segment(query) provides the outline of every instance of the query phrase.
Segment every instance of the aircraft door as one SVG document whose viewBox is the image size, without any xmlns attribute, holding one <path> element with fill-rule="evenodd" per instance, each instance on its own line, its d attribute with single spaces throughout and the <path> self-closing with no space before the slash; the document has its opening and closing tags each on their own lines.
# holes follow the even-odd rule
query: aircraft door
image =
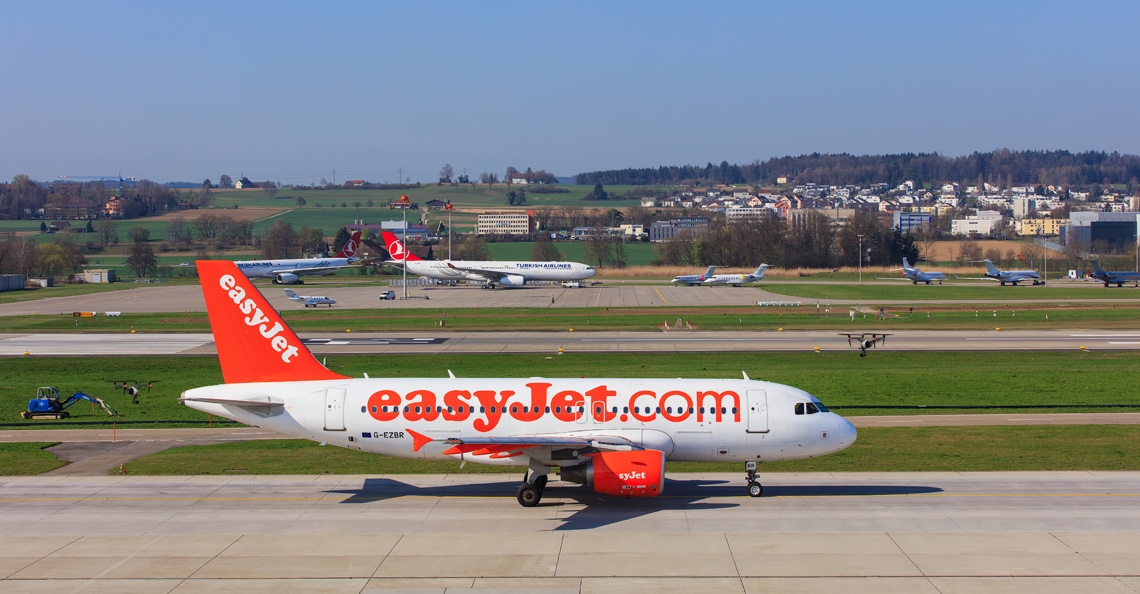
<svg viewBox="0 0 1140 594">
<path fill-rule="evenodd" d="M 330 388 L 325 391 L 325 406 L 324 429 L 327 431 L 345 431 L 344 419 L 346 390 L 342 388 Z"/>
<path fill-rule="evenodd" d="M 767 433 L 769 430 L 767 404 L 766 391 L 760 390 L 748 390 L 746 394 L 747 402 L 747 432 L 752 433 Z"/>
</svg>

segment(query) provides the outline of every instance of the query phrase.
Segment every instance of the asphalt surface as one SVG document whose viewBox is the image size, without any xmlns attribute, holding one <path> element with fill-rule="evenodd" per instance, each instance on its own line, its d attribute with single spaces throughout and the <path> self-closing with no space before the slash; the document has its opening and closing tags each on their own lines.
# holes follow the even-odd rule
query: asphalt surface
<svg viewBox="0 0 1140 594">
<path fill-rule="evenodd" d="M 661 497 L 634 501 L 595 496 L 585 488 L 551 481 L 538 508 L 520 508 L 513 495 L 519 477 L 499 475 L 390 476 L 46 477 L 0 479 L 0 591 L 9 592 L 460 592 L 564 593 L 627 592 L 894 592 L 946 593 L 990 591 L 1134 593 L 1140 588 L 1140 472 L 1036 472 L 1004 473 L 763 474 L 765 497 L 747 498 L 742 474 L 673 474 Z"/>
<path fill-rule="evenodd" d="M 743 474 L 673 474 L 659 499 L 627 500 L 599 497 L 583 488 L 552 481 L 539 508 L 522 508 L 514 501 L 514 475 L 136 477 L 107 475 L 117 464 L 169 447 L 282 437 L 253 428 L 0 431 L 0 441 L 60 441 L 52 453 L 73 463 L 48 475 L 0 479 L 0 592 L 481 592 L 932 592 L 1024 591 L 1140 593 L 1140 472 L 799 474 L 762 473 L 766 497 L 745 497 Z M 849 349 L 836 332 L 685 332 L 653 333 L 406 333 L 304 336 L 315 353 L 569 352 L 781 351 Z M 607 287 L 574 290 L 540 287 L 515 290 L 417 289 L 409 301 L 379 302 L 374 296 L 384 287 L 323 290 L 345 307 L 537 307 L 564 306 L 743 305 L 788 299 L 753 288 Z M 894 333 L 879 350 L 1133 349 L 1140 345 L 1140 332 L 1082 331 L 932 332 Z M 61 335 L 0 335 L 0 355 L 213 354 L 210 334 Z M 0 315 L 81 311 L 203 311 L 199 288 L 157 286 L 89 296 L 0 305 Z M 1140 413 L 853 416 L 858 427 L 908 426 L 1139 423 Z M 274 287 L 265 291 L 276 307 L 298 307 L 278 296 Z"/>
<path fill-rule="evenodd" d="M 290 287 L 299 295 L 327 296 L 337 301 L 335 308 L 353 309 L 464 308 L 491 307 L 530 308 L 594 307 L 726 306 L 754 307 L 759 302 L 800 302 L 806 306 L 817 303 L 847 306 L 857 304 L 912 305 L 917 302 L 935 304 L 1040 304 L 1071 300 L 1041 297 L 1032 287 L 1009 288 L 1007 292 L 995 290 L 993 299 L 945 300 L 858 300 L 801 298 L 782 295 L 756 287 L 647 285 L 607 281 L 603 284 L 577 289 L 538 285 L 507 289 L 483 290 L 475 286 L 437 287 L 408 287 L 409 299 L 379 300 L 379 293 L 392 290 L 402 297 L 402 289 L 379 283 L 373 285 L 324 287 L 317 284 Z M 198 285 L 164 285 L 158 284 L 108 292 L 0 304 L 0 315 L 69 315 L 78 311 L 138 313 L 204 312 L 206 306 Z M 1066 282 L 1065 286 L 1088 287 L 1088 298 L 1081 303 L 1138 303 L 1140 293 L 1127 289 L 1104 290 L 1101 286 Z M 303 305 L 287 300 L 284 287 L 262 282 L 257 286 L 276 309 L 303 309 Z"/>
<path fill-rule="evenodd" d="M 836 331 L 712 331 L 683 329 L 651 332 L 614 331 L 608 332 L 571 331 L 559 332 L 498 332 L 366 333 L 301 333 L 302 340 L 317 356 L 335 354 L 540 353 L 609 352 L 767 352 L 830 351 L 858 350 Z M 1060 350 L 1133 350 L 1140 348 L 1140 331 L 1084 330 L 999 330 L 997 325 L 994 330 L 976 331 L 935 330 L 893 332 L 871 350 L 870 354 L 881 351 L 1001 351 Z M 55 333 L 49 334 L 0 334 L 0 356 L 27 356 L 204 355 L 217 354 L 210 334 L 137 333 L 133 334 Z"/>
</svg>

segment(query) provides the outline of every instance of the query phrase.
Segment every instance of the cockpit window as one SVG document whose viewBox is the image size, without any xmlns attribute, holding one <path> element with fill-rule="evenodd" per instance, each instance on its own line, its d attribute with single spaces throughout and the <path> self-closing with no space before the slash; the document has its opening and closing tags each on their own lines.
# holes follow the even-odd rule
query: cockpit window
<svg viewBox="0 0 1140 594">
<path fill-rule="evenodd" d="M 804 413 L 804 403 L 800 402 L 802 403 L 796 403 L 795 406 L 795 414 L 798 415 L 803 415 Z"/>
<path fill-rule="evenodd" d="M 819 412 L 819 410 L 813 402 L 806 403 L 807 414 L 815 414 Z"/>
<path fill-rule="evenodd" d="M 821 412 L 830 412 L 829 409 L 820 402 L 819 403 L 818 401 L 814 403 L 818 408 Z"/>
</svg>

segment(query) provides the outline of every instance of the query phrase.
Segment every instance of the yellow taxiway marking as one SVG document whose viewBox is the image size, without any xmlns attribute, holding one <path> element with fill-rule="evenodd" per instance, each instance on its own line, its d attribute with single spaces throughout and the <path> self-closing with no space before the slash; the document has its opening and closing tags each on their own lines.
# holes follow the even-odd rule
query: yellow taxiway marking
<svg viewBox="0 0 1140 594">
<path fill-rule="evenodd" d="M 658 287 L 653 287 L 654 290 L 662 301 L 666 304 L 668 303 L 666 299 L 665 299 L 657 288 Z"/>
</svg>

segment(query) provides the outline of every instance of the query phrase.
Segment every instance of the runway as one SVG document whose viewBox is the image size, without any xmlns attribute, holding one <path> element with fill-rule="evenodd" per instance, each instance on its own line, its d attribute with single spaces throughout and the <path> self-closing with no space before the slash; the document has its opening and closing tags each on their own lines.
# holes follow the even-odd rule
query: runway
<svg viewBox="0 0 1140 594">
<path fill-rule="evenodd" d="M 506 289 L 482 290 L 475 286 L 439 287 L 410 287 L 408 300 L 380 301 L 379 294 L 390 289 L 402 296 L 400 287 L 389 287 L 384 280 L 366 286 L 321 285 L 318 279 L 312 284 L 291 287 L 297 294 L 326 296 L 338 301 L 333 309 L 365 309 L 388 310 L 415 309 L 494 308 L 691 307 L 755 307 L 758 302 L 799 302 L 805 305 L 913 305 L 917 303 L 940 304 L 996 304 L 1011 303 L 1028 305 L 1064 302 L 1073 303 L 1072 299 L 1042 298 L 1034 292 L 995 292 L 993 299 L 947 300 L 866 300 L 801 298 L 779 294 L 757 287 L 719 287 L 628 284 L 616 280 L 577 289 L 540 285 Z M 0 315 L 69 315 L 77 311 L 140 313 L 205 312 L 205 305 L 199 285 L 145 285 L 122 290 L 0 304 Z M 1111 291 L 1102 293 L 1089 286 L 1089 297 L 1080 299 L 1080 303 L 1134 304 L 1138 302 L 1136 293 Z M 280 310 L 305 309 L 300 305 L 288 300 L 282 286 L 258 282 L 258 288 L 275 308 Z"/>
<path fill-rule="evenodd" d="M 1034 472 L 1030 473 L 762 474 L 766 496 L 755 499 L 743 495 L 743 474 L 684 474 L 671 476 L 662 497 L 643 500 L 603 499 L 574 486 L 552 481 L 539 508 L 521 508 L 512 496 L 518 477 L 467 474 L 438 476 L 304 476 L 11 478 L 0 481 L 0 592 L 460 592 L 939 592 L 1005 591 L 1135 593 L 1140 585 L 1140 472 Z"/>
<path fill-rule="evenodd" d="M 317 356 L 341 354 L 432 354 L 559 353 L 625 352 L 630 353 L 686 352 L 810 352 L 857 351 L 836 331 L 723 331 L 677 330 L 666 332 L 611 331 L 607 332 L 499 332 L 367 333 L 301 333 L 302 340 Z M 1140 331 L 1078 330 L 1002 330 L 976 331 L 924 330 L 893 332 L 870 353 L 898 351 L 1026 351 L 1057 350 L 1140 350 Z M 0 356 L 108 356 L 131 355 L 216 355 L 211 334 L 140 333 L 132 334 L 53 333 L 49 334 L 0 334 Z"/>
</svg>

